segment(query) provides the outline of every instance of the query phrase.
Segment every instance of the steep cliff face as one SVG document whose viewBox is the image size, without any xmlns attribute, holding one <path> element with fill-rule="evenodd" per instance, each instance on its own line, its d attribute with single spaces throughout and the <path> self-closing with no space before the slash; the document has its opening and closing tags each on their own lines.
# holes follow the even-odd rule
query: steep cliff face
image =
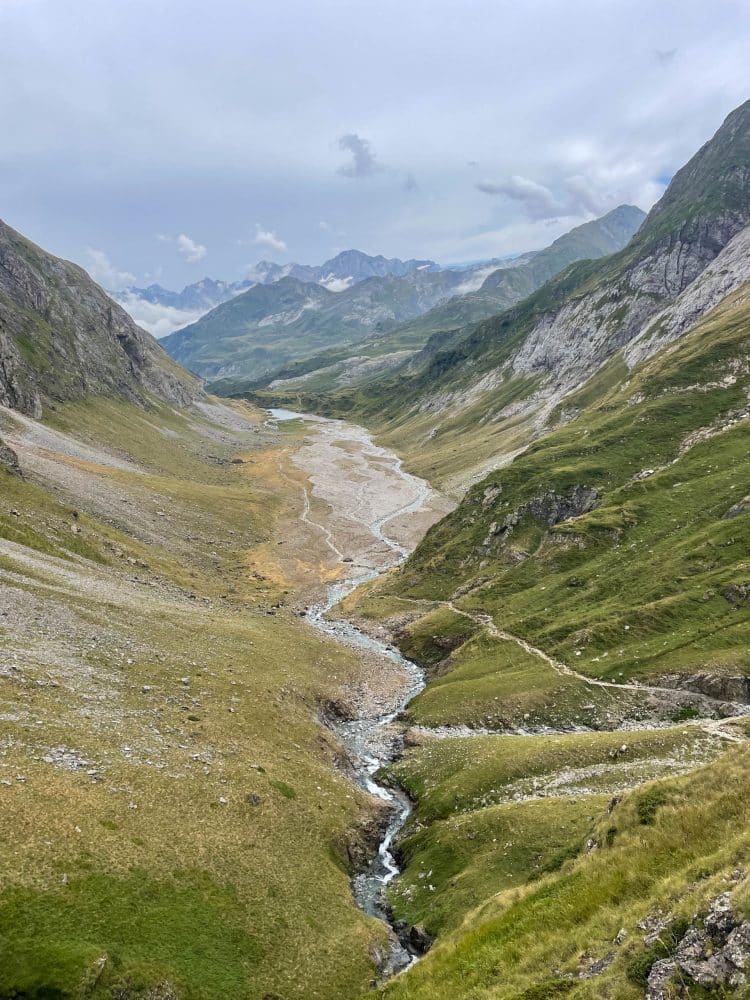
<svg viewBox="0 0 750 1000">
<path fill-rule="evenodd" d="M 137 326 L 82 269 L 47 253 L 0 221 L 0 403 L 39 418 L 46 403 L 78 399 L 97 394 L 116 395 L 141 404 L 148 394 L 184 406 L 201 393 L 198 381 L 169 359 L 153 338 Z"/>
</svg>

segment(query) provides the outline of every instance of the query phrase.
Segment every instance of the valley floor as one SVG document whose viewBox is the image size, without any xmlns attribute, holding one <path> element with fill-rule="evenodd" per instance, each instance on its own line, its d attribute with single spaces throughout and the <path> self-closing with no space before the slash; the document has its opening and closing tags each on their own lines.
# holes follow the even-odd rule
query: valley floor
<svg viewBox="0 0 750 1000">
<path fill-rule="evenodd" d="M 415 601 L 352 585 L 386 573 L 452 505 L 402 470 L 396 455 L 374 445 L 365 431 L 338 421 L 275 419 L 241 404 L 208 403 L 190 413 L 98 401 L 60 407 L 44 425 L 2 410 L 1 436 L 17 452 L 24 478 L 3 470 L 0 521 L 0 838 L 0 996 L 289 1000 L 294 997 L 346 1000 L 368 993 L 387 959 L 388 930 L 354 904 L 351 875 L 367 867 L 384 829 L 384 803 L 362 789 L 360 753 L 390 766 L 377 780 L 400 785 L 416 803 L 396 850 L 402 873 L 387 891 L 393 919 L 415 950 L 437 943 L 413 968 L 381 987 L 389 997 L 642 997 L 636 966 L 645 947 L 638 926 L 658 914 L 664 928 L 696 911 L 730 885 L 742 900 L 748 829 L 744 706 L 655 687 L 592 680 L 510 632 L 466 598 Z M 415 684 L 401 657 L 386 649 L 394 635 L 431 681 L 394 725 L 391 719 Z M 377 640 L 369 643 L 347 623 L 314 629 L 315 608 L 343 597 L 334 615 L 351 619 Z"/>
</svg>

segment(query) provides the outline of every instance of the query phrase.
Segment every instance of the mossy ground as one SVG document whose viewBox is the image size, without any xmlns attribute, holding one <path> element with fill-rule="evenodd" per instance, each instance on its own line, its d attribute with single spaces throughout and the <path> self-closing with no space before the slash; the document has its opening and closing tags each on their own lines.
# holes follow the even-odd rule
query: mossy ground
<svg viewBox="0 0 750 1000">
<path fill-rule="evenodd" d="M 470 736 L 438 740 L 424 735 L 421 745 L 408 751 L 405 757 L 388 771 L 417 803 L 399 847 L 405 869 L 388 895 L 396 916 L 438 935 L 459 926 L 467 914 L 493 895 L 554 871 L 583 850 L 613 795 L 666 773 L 682 773 L 719 754 L 724 748 L 723 741 L 695 726 L 663 730 L 533 736 Z"/>
</svg>

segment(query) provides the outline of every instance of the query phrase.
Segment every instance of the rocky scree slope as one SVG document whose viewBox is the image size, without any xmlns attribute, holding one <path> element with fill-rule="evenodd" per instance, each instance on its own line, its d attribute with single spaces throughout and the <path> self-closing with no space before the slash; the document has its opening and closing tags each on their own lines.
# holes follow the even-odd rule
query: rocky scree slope
<svg viewBox="0 0 750 1000">
<path fill-rule="evenodd" d="M 93 395 L 113 395 L 143 405 L 149 394 L 178 405 L 186 405 L 202 393 L 196 381 L 169 358 L 151 336 L 137 326 L 124 311 L 81 268 L 45 252 L 4 223 L 0 221 L 0 403 L 37 418 L 47 404 L 81 399 Z"/>
</svg>

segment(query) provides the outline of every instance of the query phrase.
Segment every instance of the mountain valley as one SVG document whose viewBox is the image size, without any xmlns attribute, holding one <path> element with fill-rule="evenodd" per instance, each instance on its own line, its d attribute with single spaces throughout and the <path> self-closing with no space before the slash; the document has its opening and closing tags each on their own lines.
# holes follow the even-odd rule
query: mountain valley
<svg viewBox="0 0 750 1000">
<path fill-rule="evenodd" d="M 508 1000 L 748 997 L 750 947 L 750 106 L 742 104 L 674 177 L 648 215 L 627 204 L 577 227 L 541 251 L 464 270 L 347 252 L 319 266 L 261 264 L 250 288 L 199 282 L 183 300 L 155 287 L 134 292 L 179 310 L 214 305 L 195 322 L 158 343 L 82 271 L 0 223 L 0 827 L 0 997 L 42 1000 L 365 1000 Z"/>
</svg>

